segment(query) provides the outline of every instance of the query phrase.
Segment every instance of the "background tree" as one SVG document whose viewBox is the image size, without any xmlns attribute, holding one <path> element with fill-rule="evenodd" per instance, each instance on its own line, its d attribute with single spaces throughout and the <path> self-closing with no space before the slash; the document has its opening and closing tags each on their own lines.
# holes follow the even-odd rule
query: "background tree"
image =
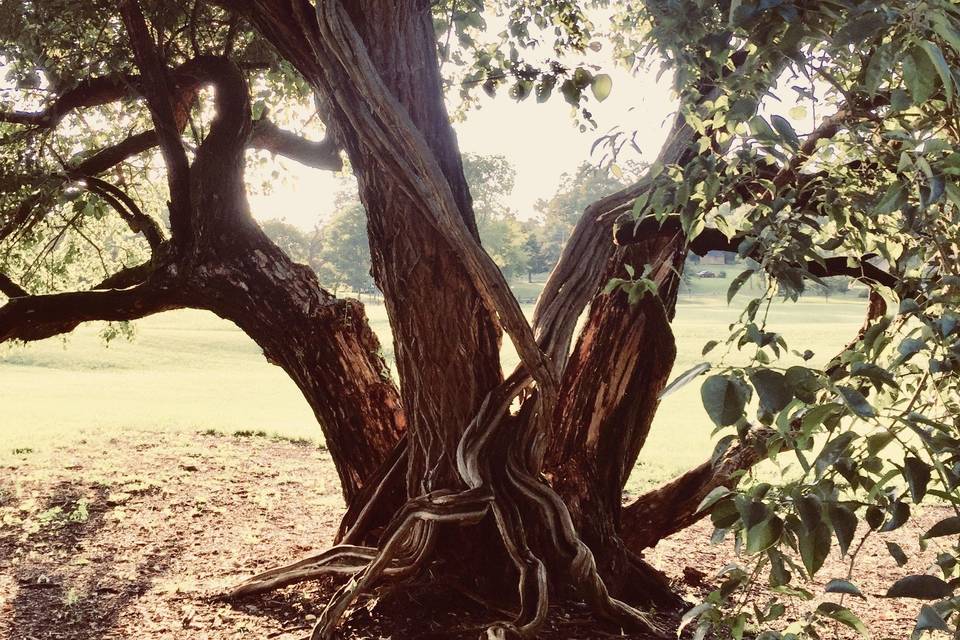
<svg viewBox="0 0 960 640">
<path fill-rule="evenodd" d="M 557 193 L 548 200 L 538 200 L 535 207 L 539 215 L 540 227 L 537 238 L 543 258 L 543 262 L 551 267 L 557 263 L 565 245 L 582 213 L 587 207 L 602 198 L 622 190 L 627 184 L 624 180 L 618 179 L 605 169 L 599 168 L 589 162 L 582 162 L 574 173 L 562 175 Z"/>
<path fill-rule="evenodd" d="M 275 243 L 294 261 L 309 264 L 315 250 L 313 246 L 315 240 L 298 227 L 283 220 L 274 218 L 260 223 L 265 234 Z"/>
<path fill-rule="evenodd" d="M 333 638 L 342 614 L 358 596 L 389 577 L 401 584 L 442 576 L 492 602 L 515 584 L 514 619 L 491 623 L 489 637 L 535 636 L 551 599 L 578 598 L 614 626 L 665 633 L 665 623 L 642 609 L 674 610 L 682 604 L 639 553 L 711 511 L 714 524 L 758 560 L 753 572 L 737 568 L 719 593 L 691 614 L 703 636 L 714 625 L 738 637 L 746 626 L 775 627 L 784 611 L 725 609 L 723 599 L 766 569 L 774 585 L 789 593 L 792 572 L 816 573 L 833 534 L 846 554 L 861 513 L 872 530 L 896 526 L 925 494 L 955 500 L 957 388 L 957 131 L 953 113 L 959 15 L 947 3 L 661 2 L 615 5 L 612 42 L 626 64 L 656 51 L 675 75 L 679 113 L 661 153 L 639 180 L 586 207 L 573 228 L 528 324 L 495 262 L 482 247 L 461 157 L 446 112 L 438 59 L 449 60 L 468 100 L 472 90 L 570 102 L 586 127 L 590 102 L 610 94 L 611 78 L 577 61 L 595 34 L 588 16 L 575 3 L 528 3 L 510 9 L 505 35 L 486 33 L 480 5 L 444 9 L 406 2 L 281 1 L 28 3 L 3 1 L 0 36 L 17 89 L 2 114 L 3 266 L 0 340 L 45 338 L 89 320 L 127 320 L 182 306 L 208 309 L 235 322 L 298 384 L 317 415 L 349 503 L 336 547 L 318 556 L 253 577 L 237 593 L 251 594 L 330 573 L 354 574 L 331 596 L 312 637 Z M 394 385 L 358 302 L 336 298 L 273 243 L 250 215 L 243 186 L 247 147 L 280 153 L 319 168 L 339 168 L 342 149 L 355 172 L 366 215 L 373 279 L 382 292 L 394 337 L 399 389 Z M 686 255 L 735 250 L 762 271 L 768 292 L 749 301 L 716 355 L 666 387 L 676 353 L 670 322 Z M 810 281 L 839 275 L 854 277 L 873 288 L 864 331 L 823 368 L 780 360 L 792 351 L 765 321 L 777 291 L 796 297 Z M 725 434 L 711 460 L 624 507 L 621 491 L 649 432 L 661 395 L 713 368 L 701 388 L 707 414 Z M 65 239 L 99 222 L 88 202 L 101 203 L 127 224 L 148 260 L 132 265 L 103 261 L 110 275 L 90 288 L 61 292 Z M 803 135 L 784 118 L 757 115 L 765 96 L 797 81 L 802 100 L 818 100 L 819 117 Z M 930 576 L 897 584 L 890 594 L 941 598 L 921 613 L 920 625 L 943 627 L 955 608 L 949 582 Z M 782 451 L 796 455 L 804 474 L 779 486 L 738 482 L 759 459 Z M 281 128 L 313 92 L 328 137 L 318 143 Z M 826 620 L 858 626 L 847 608 L 818 606 L 802 623 L 807 634 Z M 510 338 L 522 362 L 513 373 L 500 370 L 500 335 Z M 908 457 L 880 456 L 882 440 L 899 442 Z M 552 46 L 556 59 L 534 65 L 540 41 Z M 947 519 L 927 536 L 956 535 L 956 521 Z M 615 161 L 624 138 L 616 132 L 604 138 Z M 55 276 L 34 283 L 33 265 L 48 265 Z M 747 277 L 731 282 L 732 299 Z M 133 197 L 150 186 L 157 197 Z"/>
<path fill-rule="evenodd" d="M 371 260 L 366 231 L 366 217 L 362 204 L 351 196 L 343 195 L 337 199 L 336 209 L 329 219 L 322 223 L 318 228 L 316 236 L 318 247 L 315 259 L 329 270 L 328 280 L 321 278 L 321 282 L 336 290 L 344 286 L 356 294 L 373 293 L 377 290 L 370 275 Z"/>
</svg>

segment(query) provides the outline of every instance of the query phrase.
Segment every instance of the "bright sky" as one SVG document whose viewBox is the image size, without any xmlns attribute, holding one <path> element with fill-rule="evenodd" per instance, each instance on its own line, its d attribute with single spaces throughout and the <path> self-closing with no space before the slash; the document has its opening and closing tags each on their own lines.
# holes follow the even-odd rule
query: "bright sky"
<svg viewBox="0 0 960 640">
<path fill-rule="evenodd" d="M 533 97 L 520 103 L 511 100 L 504 89 L 493 101 L 485 96 L 480 109 L 470 112 L 465 121 L 455 124 L 462 152 L 488 155 L 497 154 L 505 156 L 515 167 L 517 173 L 515 189 L 509 202 L 522 218 L 531 216 L 536 199 L 550 197 L 555 192 L 562 174 L 573 170 L 586 159 L 598 164 L 602 155 L 601 149 L 591 158 L 590 149 L 596 139 L 618 124 L 627 132 L 638 130 L 637 142 L 644 153 L 640 160 L 652 161 L 667 133 L 670 116 L 676 105 L 670 96 L 669 73 L 657 83 L 655 69 L 632 76 L 625 71 L 604 64 L 605 69 L 613 78 L 613 92 L 603 103 L 590 103 L 598 128 L 581 133 L 571 115 L 571 109 L 558 92 L 546 103 L 538 105 Z M 333 195 L 350 183 L 328 172 L 308 169 L 293 163 L 283 163 L 290 170 L 288 183 L 268 195 L 251 195 L 251 204 L 255 215 L 261 219 L 280 218 L 308 230 L 333 210 Z"/>
</svg>

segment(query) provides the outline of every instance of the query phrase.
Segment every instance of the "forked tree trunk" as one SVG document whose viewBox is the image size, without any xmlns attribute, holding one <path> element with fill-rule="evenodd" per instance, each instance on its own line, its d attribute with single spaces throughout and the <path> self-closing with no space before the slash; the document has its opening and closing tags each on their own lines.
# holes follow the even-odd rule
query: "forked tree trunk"
<svg viewBox="0 0 960 640">
<path fill-rule="evenodd" d="M 497 392 L 501 379 L 498 324 L 461 252 L 447 233 L 428 222 L 432 213 L 406 180 L 404 162 L 414 167 L 435 163 L 466 227 L 475 239 L 476 229 L 456 144 L 443 104 L 431 14 L 426 3 L 393 0 L 384 4 L 351 3 L 345 7 L 387 96 L 402 113 L 427 147 L 394 149 L 406 159 L 383 158 L 381 143 L 399 131 L 387 128 L 379 135 L 348 83 L 371 82 L 339 67 L 348 54 L 326 52 L 353 46 L 335 20 L 318 31 L 311 7 L 296 1 L 271 3 L 254 0 L 223 3 L 243 12 L 316 89 L 325 119 L 354 166 L 367 215 L 374 277 L 383 292 L 393 332 L 407 431 L 404 453 L 399 451 L 351 506 L 340 532 L 347 543 L 387 543 L 381 532 L 403 502 L 436 490 L 463 492 L 466 480 L 457 463 L 466 430 L 482 416 L 502 423 L 491 431 L 490 452 L 483 460 L 502 509 L 515 510 L 510 523 L 471 528 L 474 548 L 499 548 L 498 529 L 521 527 L 547 567 L 548 579 L 561 593 L 567 583 L 594 584 L 585 565 L 578 563 L 575 578 L 562 566 L 576 555 L 578 540 L 568 538 L 555 550 L 547 532 L 563 537 L 549 518 L 568 518 L 566 507 L 548 495 L 532 498 L 527 492 L 555 494 L 541 482 L 520 490 L 513 473 L 539 473 L 541 461 L 523 451 L 533 441 L 548 454 L 548 470 L 559 479 L 555 486 L 602 562 L 601 573 L 619 588 L 631 581 L 639 586 L 637 600 L 676 604 L 655 572 L 625 550 L 617 534 L 620 492 L 644 440 L 675 353 L 668 323 L 677 286 L 672 270 L 682 263 L 681 239 L 670 237 L 618 252 L 609 268 L 600 261 L 599 274 L 620 274 L 625 259 L 639 266 L 656 260 L 663 302 L 650 297 L 637 305 L 628 304 L 622 294 L 597 298 L 585 333 L 566 371 L 555 414 L 536 417 L 540 393 L 527 394 L 518 418 L 489 416 L 489 402 L 511 399 Z M 474 577 L 500 588 L 505 571 L 503 564 L 487 562 Z M 607 605 L 605 591 L 593 592 L 599 610 L 626 618 Z M 443 541 L 460 536 L 442 528 L 434 555 L 442 560 Z M 582 290 L 583 304 L 595 294 L 600 283 L 594 280 Z M 545 350 L 562 367 L 567 347 Z M 610 454 L 616 459 L 601 468 L 597 461 Z M 523 432 L 542 428 L 531 440 Z"/>
<path fill-rule="evenodd" d="M 383 293 L 393 335 L 400 390 L 395 389 L 359 302 L 338 300 L 322 289 L 310 269 L 290 261 L 253 223 L 243 188 L 243 153 L 252 131 L 248 91 L 239 69 L 222 58 L 197 60 L 216 87 L 217 113 L 191 164 L 182 148 L 162 66 L 135 1 L 125 1 L 124 15 L 170 176 L 172 239 L 161 246 L 144 281 L 127 292 L 109 292 L 107 299 L 154 295 L 152 307 L 128 310 L 128 317 L 179 306 L 208 309 L 236 323 L 296 382 L 318 417 L 350 505 L 339 534 L 344 544 L 309 560 L 253 578 L 240 592 L 252 593 L 332 571 L 357 574 L 336 593 L 321 617 L 314 638 L 334 637 L 337 621 L 357 595 L 383 578 L 448 574 L 479 592 L 503 591 L 505 581 L 518 585 L 520 606 L 515 621 L 495 625 L 492 637 L 531 636 L 544 621 L 550 596 L 574 595 L 587 601 L 599 617 L 622 627 L 658 629 L 642 612 L 610 595 L 667 608 L 680 604 L 663 579 L 623 543 L 620 494 L 646 438 L 676 354 L 670 326 L 686 245 L 684 235 L 666 227 L 627 247 L 615 248 L 609 239 L 614 217 L 647 185 L 643 183 L 589 208 L 545 289 L 531 328 L 496 265 L 481 249 L 456 141 L 444 106 L 430 5 L 422 0 L 322 1 L 315 8 L 304 0 L 221 0 L 220 4 L 244 16 L 311 83 L 333 138 L 348 153 L 366 210 L 374 278 Z M 655 291 L 632 301 L 624 291 L 600 294 L 604 282 L 650 264 Z M 499 358 L 501 328 L 515 344 L 523 364 L 505 379 Z M 665 164 L 681 161 L 692 133 L 679 123 L 661 157 Z M 577 317 L 592 299 L 586 326 L 570 352 Z M 19 335 L 4 333 L 10 305 L 0 310 L 0 340 Z"/>
</svg>

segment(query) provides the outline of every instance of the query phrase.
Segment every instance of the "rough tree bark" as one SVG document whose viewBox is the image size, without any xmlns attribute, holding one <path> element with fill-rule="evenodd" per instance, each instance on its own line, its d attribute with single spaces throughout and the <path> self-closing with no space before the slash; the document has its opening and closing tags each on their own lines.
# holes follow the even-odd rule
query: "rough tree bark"
<svg viewBox="0 0 960 640">
<path fill-rule="evenodd" d="M 704 233 L 692 246 L 674 221 L 613 233 L 618 218 L 650 184 L 648 178 L 587 208 L 539 300 L 531 327 L 498 270 L 480 246 L 456 141 L 444 107 L 430 5 L 422 0 L 322 1 L 315 7 L 305 0 L 219 0 L 218 4 L 248 21 L 312 85 L 331 138 L 311 143 L 251 119 L 248 92 L 241 70 L 224 57 L 200 57 L 172 70 L 161 60 L 135 0 L 125 0 L 121 12 L 141 74 L 122 83 L 92 81 L 42 114 L 5 114 L 7 122 L 53 128 L 67 111 L 137 93 L 146 99 L 155 126 L 91 157 L 65 177 L 84 181 L 146 235 L 154 252 L 150 262 L 106 280 L 92 291 L 34 296 L 3 276 L 0 288 L 11 300 L 0 308 L 0 339 L 38 339 L 70 330 L 88 319 L 129 319 L 179 307 L 205 308 L 236 323 L 296 382 L 318 417 L 349 504 L 335 547 L 316 556 L 251 578 L 236 593 L 248 595 L 333 572 L 352 576 L 334 595 L 314 631 L 314 638 L 333 638 L 338 620 L 357 596 L 383 579 L 413 579 L 427 571 L 458 572 L 449 560 L 465 540 L 501 556 L 471 569 L 477 590 L 499 588 L 506 577 L 517 585 L 520 597 L 516 619 L 491 626 L 490 637 L 532 636 L 543 622 L 550 596 L 586 599 L 600 619 L 663 633 L 660 625 L 622 599 L 667 609 L 680 604 L 660 575 L 641 561 L 640 551 L 696 520 L 699 497 L 760 459 L 749 441 L 622 508 L 621 493 L 647 436 L 676 354 L 670 323 L 685 255 L 735 245 L 719 233 Z M 367 216 L 374 277 L 384 296 L 395 344 L 400 390 L 395 389 L 359 303 L 330 296 L 308 268 L 294 263 L 263 234 L 250 215 L 243 184 L 243 152 L 250 145 L 282 153 L 316 167 L 338 166 L 337 148 L 345 150 L 355 171 Z M 125 196 L 94 176 L 141 151 L 159 145 L 165 157 L 170 191 L 171 238 L 165 238 Z M 215 84 L 217 114 L 191 163 L 180 140 L 186 113 L 204 83 Z M 647 265 L 658 292 L 632 303 L 623 291 L 603 292 L 605 282 Z M 659 158 L 664 165 L 686 163 L 694 133 L 678 119 Z M 523 364 L 505 378 L 499 360 L 501 331 L 514 342 Z M 884 274 L 866 264 L 857 271 L 843 263 L 810 266 L 880 281 Z M 2 234 L 28 220 L 39 202 L 24 202 Z M 589 304 L 587 323 L 572 346 L 577 320 Z"/>
</svg>

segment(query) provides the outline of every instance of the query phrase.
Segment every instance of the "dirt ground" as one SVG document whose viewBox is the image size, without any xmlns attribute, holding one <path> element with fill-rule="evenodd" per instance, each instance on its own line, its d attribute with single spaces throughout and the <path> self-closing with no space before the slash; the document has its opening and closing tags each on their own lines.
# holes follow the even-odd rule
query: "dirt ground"
<svg viewBox="0 0 960 640">
<path fill-rule="evenodd" d="M 331 542 L 343 506 L 329 454 L 313 445 L 264 438 L 139 432 L 106 441 L 83 442 L 44 453 L 25 452 L 0 468 L 0 638 L 22 640 L 165 639 L 218 640 L 256 638 L 291 640 L 306 637 L 332 585 L 297 586 L 260 598 L 230 603 L 221 595 L 250 574 L 321 550 Z M 909 553 L 917 550 L 917 535 L 941 515 L 934 509 L 893 534 L 871 537 L 865 545 L 858 584 L 867 598 L 846 603 L 870 626 L 874 638 L 908 638 L 920 602 L 885 600 L 879 596 L 897 576 L 928 570 L 920 558 L 900 569 L 886 551 L 883 540 L 897 541 Z M 404 603 L 388 605 L 369 600 L 352 613 L 342 637 L 401 640 L 450 637 L 435 630 L 475 617 L 478 623 L 490 614 L 468 608 L 452 615 L 427 606 L 413 592 Z M 696 598 L 698 571 L 709 578 L 734 557 L 730 545 L 709 546 L 709 526 L 701 525 L 662 542 L 646 556 Z M 589 614 L 572 607 L 552 614 L 544 638 L 623 637 L 616 632 L 583 631 Z M 811 591 L 819 593 L 827 579 L 846 576 L 846 565 L 833 556 Z"/>
</svg>

